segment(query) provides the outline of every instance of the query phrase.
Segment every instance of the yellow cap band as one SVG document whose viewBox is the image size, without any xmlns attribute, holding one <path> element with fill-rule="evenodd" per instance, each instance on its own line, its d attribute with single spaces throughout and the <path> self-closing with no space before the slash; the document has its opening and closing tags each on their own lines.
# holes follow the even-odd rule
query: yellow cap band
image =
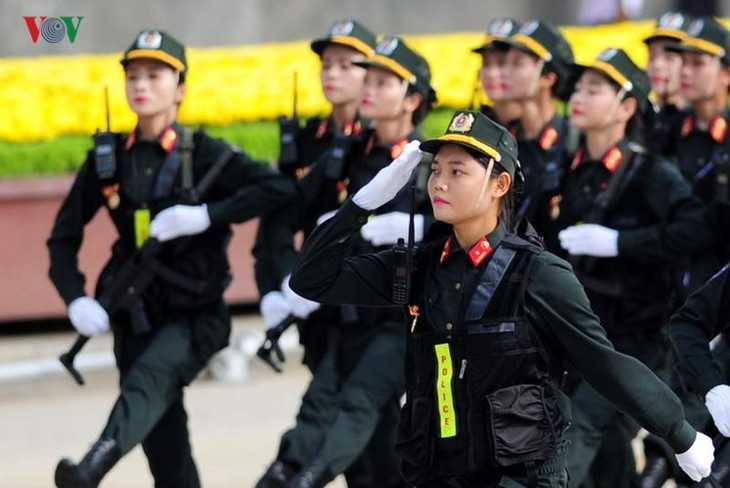
<svg viewBox="0 0 730 488">
<path fill-rule="evenodd" d="M 178 71 L 185 71 L 185 65 L 178 59 L 161 50 L 151 49 L 136 49 L 127 53 L 124 59 L 124 61 L 135 59 L 149 58 L 158 60 L 168 64 Z"/>
<path fill-rule="evenodd" d="M 708 53 L 722 58 L 725 54 L 725 49 L 717 44 L 699 38 L 693 37 L 688 37 L 682 41 L 682 45 L 694 48 Z"/>
<path fill-rule="evenodd" d="M 377 53 L 368 60 L 374 63 L 381 64 L 411 84 L 416 83 L 416 77 L 413 73 L 391 58 Z"/>
<path fill-rule="evenodd" d="M 523 34 L 517 33 L 510 38 L 514 41 L 524 45 L 531 51 L 536 55 L 542 59 L 548 62 L 552 60 L 552 54 L 541 44 L 532 38 L 527 36 Z"/>
<path fill-rule="evenodd" d="M 603 61 L 595 60 L 590 66 L 591 68 L 599 70 L 603 72 L 616 82 L 620 85 L 619 86 L 628 91 L 632 90 L 633 85 L 630 80 L 629 80 L 612 65 Z"/>
<path fill-rule="evenodd" d="M 679 30 L 670 28 L 663 27 L 661 28 L 657 28 L 647 39 L 658 37 L 667 37 L 679 40 L 681 41 L 687 38 L 689 36 L 683 31 Z"/>
<path fill-rule="evenodd" d="M 493 148 L 470 136 L 459 134 L 455 134 L 446 134 L 438 138 L 438 140 L 453 142 L 459 142 L 467 144 L 492 157 L 499 163 L 501 160 L 501 154 Z"/>
<path fill-rule="evenodd" d="M 373 56 L 374 50 L 371 46 L 359 39 L 354 37 L 348 36 L 332 36 L 329 38 L 329 42 L 349 46 L 367 56 Z"/>
</svg>

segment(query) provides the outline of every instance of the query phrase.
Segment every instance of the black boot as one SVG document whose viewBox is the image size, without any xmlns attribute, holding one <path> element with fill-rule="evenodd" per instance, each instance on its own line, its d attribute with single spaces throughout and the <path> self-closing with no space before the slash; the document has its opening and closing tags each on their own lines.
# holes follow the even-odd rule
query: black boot
<svg viewBox="0 0 730 488">
<path fill-rule="evenodd" d="M 269 467 L 260 480 L 256 483 L 255 488 L 285 488 L 287 484 L 296 471 L 297 470 L 290 465 L 280 460 L 275 460 Z"/>
<path fill-rule="evenodd" d="M 322 488 L 334 478 L 325 460 L 319 457 L 315 457 L 293 477 L 286 488 Z"/>
<path fill-rule="evenodd" d="M 643 471 L 639 477 L 638 484 L 638 488 L 661 488 L 671 475 L 671 469 L 668 460 L 663 456 L 653 456 L 647 458 L 646 465 Z"/>
<path fill-rule="evenodd" d="M 74 464 L 70 459 L 66 458 L 62 459 L 57 465 L 55 473 L 55 483 L 58 488 L 96 488 L 103 477 L 114 466 L 121 456 L 116 441 L 106 438 L 97 441 L 78 464 Z"/>
</svg>

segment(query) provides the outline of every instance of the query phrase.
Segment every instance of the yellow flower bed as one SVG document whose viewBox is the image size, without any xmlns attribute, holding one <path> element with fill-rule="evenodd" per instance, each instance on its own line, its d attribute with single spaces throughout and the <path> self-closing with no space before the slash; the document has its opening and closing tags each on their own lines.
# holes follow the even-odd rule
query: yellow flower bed
<svg viewBox="0 0 730 488">
<path fill-rule="evenodd" d="M 0 141 L 29 141 L 73 133 L 89 134 L 105 125 L 104 102 L 104 87 L 108 85 L 113 130 L 131 130 L 135 118 L 127 107 L 124 93 L 123 72 L 119 62 L 120 55 L 84 55 L 60 57 L 11 58 L 0 59 L 0 106 L 4 115 L 0 118 Z M 179 117 L 183 123 L 217 125 L 238 121 L 269 119 L 291 114 L 293 72 L 298 72 L 298 107 L 300 115 L 307 116 L 327 111 L 327 105 L 320 91 L 317 57 L 310 51 L 308 41 L 236 47 L 189 49 L 188 92 Z M 440 105 L 454 108 L 468 106 L 474 91 L 480 58 L 469 51 L 480 43 L 484 34 L 472 32 L 440 35 L 405 35 L 406 40 L 425 55 L 432 67 L 433 84 L 437 90 Z M 566 27 L 562 29 L 573 46 L 578 62 L 587 62 L 605 47 L 623 47 L 640 65 L 646 62 L 646 49 L 641 40 L 652 28 L 653 20 L 596 27 Z"/>
</svg>

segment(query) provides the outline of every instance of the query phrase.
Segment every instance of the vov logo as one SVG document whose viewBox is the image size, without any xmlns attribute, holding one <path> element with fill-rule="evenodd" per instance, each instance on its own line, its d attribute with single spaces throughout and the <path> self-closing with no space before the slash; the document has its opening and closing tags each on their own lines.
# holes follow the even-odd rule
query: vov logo
<svg viewBox="0 0 730 488">
<path fill-rule="evenodd" d="M 42 16 L 38 17 L 34 16 L 23 16 L 25 22 L 30 36 L 33 43 L 36 44 L 40 35 L 47 43 L 58 43 L 67 36 L 70 43 L 74 44 L 83 16 L 75 16 L 76 22 L 74 26 L 74 17 L 68 16 L 50 17 Z"/>
</svg>

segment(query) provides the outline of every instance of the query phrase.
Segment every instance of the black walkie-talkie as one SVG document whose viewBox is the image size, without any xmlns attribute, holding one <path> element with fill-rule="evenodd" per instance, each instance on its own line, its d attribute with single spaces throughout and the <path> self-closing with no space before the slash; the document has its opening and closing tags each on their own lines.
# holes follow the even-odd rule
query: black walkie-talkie
<svg viewBox="0 0 730 488">
<path fill-rule="evenodd" d="M 106 130 L 102 131 L 97 130 L 93 136 L 94 144 L 94 149 L 95 167 L 97 174 L 100 179 L 105 179 L 113 177 L 116 172 L 116 150 L 115 137 L 110 128 L 110 115 L 109 108 L 108 87 L 105 87 Z"/>
<path fill-rule="evenodd" d="M 293 115 L 291 118 L 283 117 L 279 118 L 280 138 L 280 151 L 278 163 L 280 170 L 288 170 L 292 168 L 296 168 L 298 164 L 298 159 L 297 140 L 300 127 L 297 111 L 297 71 L 294 72 L 293 93 Z"/>
<path fill-rule="evenodd" d="M 394 262 L 392 282 L 392 300 L 394 304 L 403 305 L 407 305 L 410 298 L 411 276 L 413 270 L 414 224 L 416 197 L 416 186 L 411 184 L 410 191 L 409 226 L 408 229 L 408 242 L 406 246 L 403 238 L 398 238 L 396 245 L 392 249 L 394 258 Z"/>
</svg>

